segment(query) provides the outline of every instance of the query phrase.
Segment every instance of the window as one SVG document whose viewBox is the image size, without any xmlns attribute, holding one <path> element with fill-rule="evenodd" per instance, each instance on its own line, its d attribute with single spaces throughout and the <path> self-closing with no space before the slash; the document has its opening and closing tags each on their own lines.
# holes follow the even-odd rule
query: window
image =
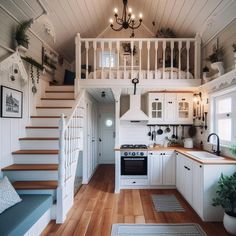
<svg viewBox="0 0 236 236">
<path fill-rule="evenodd" d="M 213 118 L 214 116 L 213 125 L 213 132 L 216 132 L 219 136 L 222 144 L 227 146 L 236 143 L 236 91 L 222 95 L 216 96 L 213 99 Z"/>
<path fill-rule="evenodd" d="M 99 63 L 100 67 L 104 67 L 107 68 L 112 67 L 113 69 L 116 65 L 116 55 L 115 51 L 111 51 L 111 54 L 110 51 L 103 51 L 105 52 L 100 52 L 100 58 Z"/>
</svg>

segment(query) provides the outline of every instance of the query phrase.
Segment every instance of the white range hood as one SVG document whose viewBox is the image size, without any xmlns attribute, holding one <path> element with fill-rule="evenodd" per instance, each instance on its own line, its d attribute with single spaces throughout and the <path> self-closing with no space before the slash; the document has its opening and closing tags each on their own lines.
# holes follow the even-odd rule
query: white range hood
<svg viewBox="0 0 236 236">
<path fill-rule="evenodd" d="M 120 118 L 121 120 L 138 121 L 147 121 L 149 119 L 147 115 L 141 110 L 141 96 L 139 95 L 130 95 L 130 107 L 128 111 Z"/>
</svg>

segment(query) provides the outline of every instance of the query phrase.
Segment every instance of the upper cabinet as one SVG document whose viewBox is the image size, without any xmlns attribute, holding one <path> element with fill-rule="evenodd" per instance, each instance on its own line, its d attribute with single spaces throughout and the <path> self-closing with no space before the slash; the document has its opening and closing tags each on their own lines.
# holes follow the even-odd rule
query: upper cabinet
<svg viewBox="0 0 236 236">
<path fill-rule="evenodd" d="M 152 124 L 192 124 L 193 122 L 193 94 L 191 93 L 149 93 L 148 96 L 148 107 L 149 123 Z"/>
</svg>

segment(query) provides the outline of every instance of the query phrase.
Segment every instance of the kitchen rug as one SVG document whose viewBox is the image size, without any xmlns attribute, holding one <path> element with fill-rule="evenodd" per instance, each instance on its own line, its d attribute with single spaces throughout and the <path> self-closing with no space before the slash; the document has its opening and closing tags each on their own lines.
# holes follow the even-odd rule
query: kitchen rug
<svg viewBox="0 0 236 236">
<path fill-rule="evenodd" d="M 183 207 L 181 206 L 179 202 L 175 196 L 176 195 L 170 194 L 155 194 L 153 195 L 152 196 L 152 200 L 154 205 L 157 212 L 180 212 L 185 211 Z"/>
<path fill-rule="evenodd" d="M 183 235 L 190 236 L 207 236 L 207 235 L 198 224 L 188 223 L 190 224 L 114 224 L 112 225 L 112 229 L 111 236 L 185 236 Z"/>
</svg>

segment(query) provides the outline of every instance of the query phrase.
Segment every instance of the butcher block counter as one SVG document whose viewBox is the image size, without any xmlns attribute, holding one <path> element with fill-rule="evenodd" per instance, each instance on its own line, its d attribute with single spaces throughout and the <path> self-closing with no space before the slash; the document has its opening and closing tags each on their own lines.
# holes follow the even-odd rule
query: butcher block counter
<svg viewBox="0 0 236 236">
<path fill-rule="evenodd" d="M 135 149 L 135 151 L 143 151 L 156 152 L 163 151 L 161 152 L 170 151 L 174 151 L 182 154 L 193 160 L 198 162 L 202 164 L 236 164 L 236 159 L 230 158 L 231 157 L 222 156 L 221 155 L 222 159 L 214 159 L 210 160 L 210 158 L 205 160 L 201 159 L 198 158 L 188 153 L 188 152 L 197 151 L 204 151 L 197 148 L 188 149 L 180 146 L 176 146 L 172 147 L 155 147 L 144 149 Z M 134 149 L 126 149 L 116 148 L 113 150 L 117 151 L 121 151 L 125 152 L 125 151 L 129 152 L 130 151 L 134 151 Z M 205 152 L 207 152 L 206 150 Z"/>
</svg>

